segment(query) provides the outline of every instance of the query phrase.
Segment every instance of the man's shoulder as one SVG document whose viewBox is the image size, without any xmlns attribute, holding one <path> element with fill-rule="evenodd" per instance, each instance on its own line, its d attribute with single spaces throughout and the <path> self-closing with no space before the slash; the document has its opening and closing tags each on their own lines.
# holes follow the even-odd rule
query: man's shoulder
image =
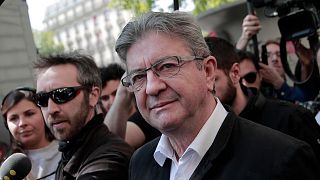
<svg viewBox="0 0 320 180">
<path fill-rule="evenodd" d="M 85 146 L 91 146 L 96 148 L 92 148 L 93 151 L 101 151 L 101 153 L 106 153 L 112 151 L 117 151 L 124 152 L 130 154 L 132 154 L 133 150 L 134 149 L 123 140 L 123 139 L 109 131 L 106 125 L 102 124 L 100 128 L 95 130 L 93 133 L 94 133 L 91 138 L 88 139 L 87 143 L 89 143 Z"/>
<path fill-rule="evenodd" d="M 248 143 L 254 143 L 257 147 L 260 144 L 268 145 L 272 147 L 284 148 L 288 148 L 290 146 L 303 146 L 307 145 L 306 143 L 288 135 L 281 132 L 268 127 L 243 118 L 237 116 L 233 116 L 234 122 L 235 120 L 235 124 L 236 125 L 232 126 L 232 135 L 234 139 L 237 139 L 237 143 L 241 142 L 245 144 Z M 231 118 L 228 115 L 227 118 Z"/>
<path fill-rule="evenodd" d="M 300 114 L 307 114 L 311 113 L 309 110 L 299 105 L 295 104 L 292 103 L 287 101 L 275 99 L 267 99 L 266 102 L 264 110 L 270 109 L 274 110 L 272 111 L 281 112 L 287 114 L 293 114 L 291 113 Z"/>
<path fill-rule="evenodd" d="M 145 144 L 136 150 L 133 155 L 131 159 L 131 163 L 134 164 L 138 163 L 142 165 L 151 164 L 156 163 L 156 162 L 153 157 L 153 155 L 160 139 L 160 137 L 158 137 Z"/>
<path fill-rule="evenodd" d="M 149 156 L 153 157 L 153 153 L 154 153 L 159 141 L 161 136 L 158 137 L 147 143 L 142 146 L 135 151 L 134 156 Z"/>
<path fill-rule="evenodd" d="M 129 174 L 132 177 L 137 177 L 137 179 L 149 179 L 153 176 L 155 176 L 151 174 L 154 173 L 154 170 L 160 170 L 159 168 L 163 169 L 155 160 L 153 155 L 160 139 L 160 137 L 158 137 L 145 144 L 136 150 L 133 155 L 130 161 Z M 143 171 L 140 170 L 143 169 Z"/>
<path fill-rule="evenodd" d="M 304 156 L 312 157 L 316 161 L 316 157 L 310 145 L 303 141 L 292 136 L 285 134 L 284 133 L 246 119 L 238 118 L 238 124 L 234 127 L 231 144 L 232 144 L 234 148 L 233 150 L 243 153 L 243 156 L 247 155 L 248 158 L 259 156 L 263 154 L 270 160 L 277 160 L 281 159 L 285 157 L 289 158 L 298 158 Z M 245 153 L 248 149 L 248 147 L 252 147 L 249 154 Z"/>
<path fill-rule="evenodd" d="M 127 144 L 124 140 L 108 131 L 107 127 L 103 124 L 96 127 L 95 126 L 95 130 L 91 131 L 73 156 L 73 157 L 68 163 L 67 167 L 64 168 L 64 170 L 74 177 L 80 177 L 85 178 L 94 176 L 99 177 L 102 179 L 114 179 L 124 179 L 127 177 L 127 173 L 129 162 L 133 152 L 133 148 Z"/>
<path fill-rule="evenodd" d="M 224 171 L 226 172 L 232 172 L 232 169 L 226 167 L 239 166 L 239 174 L 241 174 L 241 169 L 252 169 L 263 175 L 270 176 L 283 173 L 287 174 L 283 171 L 289 171 L 294 174 L 303 174 L 311 171 L 304 169 L 307 164 L 313 164 L 315 169 L 319 169 L 319 166 L 316 160 L 316 156 L 309 145 L 303 141 L 297 139 L 275 130 L 229 113 L 218 133 L 214 142 L 206 156 L 204 161 L 209 161 L 217 156 L 224 160 L 228 166 L 222 166 L 229 170 Z M 280 169 L 274 169 L 276 165 Z M 301 169 L 299 173 L 294 171 Z M 267 172 L 271 172 L 269 173 L 265 174 Z"/>
<path fill-rule="evenodd" d="M 289 102 L 282 101 L 276 100 L 268 100 L 264 109 L 262 113 L 263 113 L 262 118 L 269 119 L 270 121 L 277 122 L 277 120 L 280 125 L 282 122 L 282 128 L 285 124 L 289 126 L 288 127 L 300 129 L 303 127 L 307 127 L 317 131 L 319 135 L 320 131 L 320 128 L 316 122 L 314 116 L 311 111 L 305 108 L 300 105 Z M 282 121 L 287 121 L 287 123 L 286 124 Z"/>
<path fill-rule="evenodd" d="M 133 148 L 124 141 L 123 139 L 116 135 L 110 132 L 105 124 L 100 124 L 88 133 L 86 138 L 81 145 L 78 151 L 77 152 L 77 157 L 80 158 L 84 160 L 97 159 L 107 159 L 113 156 L 120 158 L 129 159 L 133 153 Z"/>
</svg>

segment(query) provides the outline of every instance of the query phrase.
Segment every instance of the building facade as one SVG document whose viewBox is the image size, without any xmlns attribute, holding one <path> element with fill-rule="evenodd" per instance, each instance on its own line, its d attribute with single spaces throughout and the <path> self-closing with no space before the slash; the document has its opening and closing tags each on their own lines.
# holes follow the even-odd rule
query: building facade
<svg viewBox="0 0 320 180">
<path fill-rule="evenodd" d="M 109 0 L 61 0 L 56 3 L 48 7 L 46 10 L 44 21 L 47 31 L 52 31 L 54 34 L 54 41 L 57 43 L 62 43 L 66 51 L 75 50 L 84 50 L 94 57 L 98 66 L 105 66 L 110 63 L 115 62 L 119 62 L 119 59 L 114 49 L 116 39 L 124 25 L 129 21 L 132 16 L 130 12 L 112 8 L 112 9 L 108 6 Z"/>
</svg>

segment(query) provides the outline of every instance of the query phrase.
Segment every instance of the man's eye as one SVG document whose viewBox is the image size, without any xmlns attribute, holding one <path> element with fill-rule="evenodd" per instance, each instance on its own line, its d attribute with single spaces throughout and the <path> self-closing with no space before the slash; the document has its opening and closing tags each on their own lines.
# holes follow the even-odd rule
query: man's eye
<svg viewBox="0 0 320 180">
<path fill-rule="evenodd" d="M 165 71 L 173 69 L 177 67 L 178 66 L 177 63 L 162 63 L 164 64 L 160 64 L 156 67 L 157 71 Z"/>
<path fill-rule="evenodd" d="M 132 82 L 134 82 L 135 84 L 135 82 L 143 80 L 145 78 L 145 74 L 136 74 L 138 75 L 134 75 L 132 78 Z"/>
</svg>

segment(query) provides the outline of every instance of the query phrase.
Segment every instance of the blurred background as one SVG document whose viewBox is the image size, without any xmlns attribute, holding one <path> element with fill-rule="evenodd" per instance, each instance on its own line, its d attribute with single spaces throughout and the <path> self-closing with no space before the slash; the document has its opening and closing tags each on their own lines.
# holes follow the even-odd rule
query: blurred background
<svg viewBox="0 0 320 180">
<path fill-rule="evenodd" d="M 120 62 L 114 50 L 115 42 L 119 33 L 126 23 L 134 16 L 150 10 L 172 12 L 174 9 L 174 0 L 57 0 L 5 0 L 0 8 L 0 101 L 12 89 L 19 86 L 28 86 L 35 87 L 32 69 L 32 63 L 39 55 L 43 55 L 60 52 L 81 49 L 92 55 L 95 59 L 98 66 L 105 66 L 113 62 Z M 189 11 L 195 16 L 203 30 L 204 36 L 211 34 L 225 38 L 235 44 L 241 33 L 241 27 L 243 19 L 248 13 L 247 10 L 246 1 L 242 0 L 179 0 L 179 11 Z M 280 37 L 280 35 L 277 25 L 277 18 L 266 18 L 262 9 L 257 9 L 256 13 L 259 17 L 262 25 L 262 29 L 258 35 L 258 44 L 270 38 Z M 9 137 L 1 118 L 0 127 L 0 142 L 8 142 Z"/>
</svg>

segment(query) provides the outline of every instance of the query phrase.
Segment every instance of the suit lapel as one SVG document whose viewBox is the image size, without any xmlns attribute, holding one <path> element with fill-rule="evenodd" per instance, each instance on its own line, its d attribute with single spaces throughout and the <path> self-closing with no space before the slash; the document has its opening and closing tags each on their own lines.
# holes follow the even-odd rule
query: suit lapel
<svg viewBox="0 0 320 180">
<path fill-rule="evenodd" d="M 158 173 L 155 173 L 156 177 L 155 175 L 154 179 L 164 180 L 162 179 L 170 179 L 170 174 L 171 164 L 171 160 L 167 158 L 165 161 L 164 165 L 162 166 L 164 167 L 160 167 L 159 164 L 157 169 Z"/>
<path fill-rule="evenodd" d="M 146 173 L 147 175 L 148 173 L 148 179 L 153 180 L 159 180 L 170 179 L 171 161 L 169 158 L 166 159 L 163 166 L 162 167 L 154 160 L 153 155 L 152 155 L 158 144 L 160 139 L 160 137 L 158 137 L 157 140 L 154 140 L 151 145 L 149 153 L 146 154 L 152 153 L 150 154 L 151 159 L 148 160 L 152 161 L 151 165 L 152 167 L 150 172 Z M 144 171 L 143 168 L 142 171 Z"/>
<path fill-rule="evenodd" d="M 228 114 L 220 128 L 216 137 L 213 143 L 203 158 L 193 174 L 192 175 L 190 179 L 195 180 L 199 180 L 203 179 L 203 178 L 209 170 L 210 170 L 215 167 L 217 157 L 221 154 L 226 147 L 231 136 L 233 128 L 235 124 L 235 120 L 236 118 L 235 114 L 231 113 L 228 113 Z"/>
</svg>

